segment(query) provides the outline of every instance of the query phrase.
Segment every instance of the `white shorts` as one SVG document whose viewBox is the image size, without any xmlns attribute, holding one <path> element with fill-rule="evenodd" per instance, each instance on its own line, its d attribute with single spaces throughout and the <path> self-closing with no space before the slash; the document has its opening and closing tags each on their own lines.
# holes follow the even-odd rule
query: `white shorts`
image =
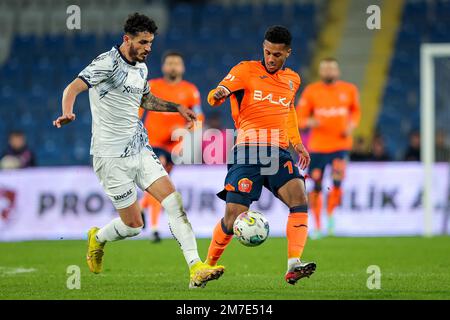
<svg viewBox="0 0 450 320">
<path fill-rule="evenodd" d="M 160 178 L 168 175 L 155 154 L 150 147 L 144 147 L 139 154 L 121 158 L 93 157 L 93 167 L 98 178 L 103 188 L 116 209 L 122 209 L 131 206 L 137 199 L 137 193 L 136 184 L 143 192 L 155 181 Z"/>
</svg>

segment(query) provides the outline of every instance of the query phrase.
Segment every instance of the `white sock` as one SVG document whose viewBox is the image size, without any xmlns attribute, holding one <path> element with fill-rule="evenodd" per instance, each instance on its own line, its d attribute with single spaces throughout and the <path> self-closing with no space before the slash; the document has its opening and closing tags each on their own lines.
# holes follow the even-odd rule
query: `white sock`
<svg viewBox="0 0 450 320">
<path fill-rule="evenodd" d="M 300 259 L 298 258 L 289 258 L 288 261 L 288 271 L 291 271 L 292 270 L 294 266 L 296 266 L 301 263 Z"/>
<path fill-rule="evenodd" d="M 114 219 L 109 223 L 105 226 L 100 229 L 96 235 L 96 240 L 101 243 L 109 241 L 113 241 L 120 240 L 138 235 L 141 231 L 143 227 L 133 228 L 128 226 L 124 224 L 120 217 Z"/>
<path fill-rule="evenodd" d="M 190 267 L 200 260 L 197 249 L 197 245 L 195 236 L 190 223 L 184 211 L 181 196 L 178 192 L 174 192 L 165 198 L 161 203 L 167 213 L 169 226 L 170 231 L 179 244 L 181 248 L 186 261 L 189 266 Z"/>
</svg>

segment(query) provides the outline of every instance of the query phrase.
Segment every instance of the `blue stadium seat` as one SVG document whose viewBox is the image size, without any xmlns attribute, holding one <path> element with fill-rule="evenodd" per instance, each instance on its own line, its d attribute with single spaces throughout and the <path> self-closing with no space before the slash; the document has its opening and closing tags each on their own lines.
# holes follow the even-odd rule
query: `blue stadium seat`
<svg viewBox="0 0 450 320">
<path fill-rule="evenodd" d="M 385 90 L 380 114 L 377 125 L 382 133 L 388 137 L 387 141 L 389 150 L 398 157 L 402 156 L 408 140 L 408 135 L 411 129 L 420 127 L 420 114 L 418 93 L 420 92 L 420 43 L 425 42 L 450 42 L 449 32 L 450 28 L 450 1 L 444 0 L 436 1 L 435 6 L 428 1 L 406 1 L 406 2 L 395 46 L 395 52 L 390 65 L 389 80 Z"/>
</svg>

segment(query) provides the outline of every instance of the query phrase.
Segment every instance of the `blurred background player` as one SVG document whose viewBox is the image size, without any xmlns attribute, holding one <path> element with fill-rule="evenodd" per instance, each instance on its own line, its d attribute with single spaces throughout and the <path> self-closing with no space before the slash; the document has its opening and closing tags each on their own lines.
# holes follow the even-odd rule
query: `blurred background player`
<svg viewBox="0 0 450 320">
<path fill-rule="evenodd" d="M 316 266 L 314 262 L 302 263 L 300 259 L 307 239 L 308 229 L 308 208 L 304 180 L 287 149 L 290 142 L 300 157 L 300 168 L 305 169 L 309 164 L 310 158 L 301 141 L 294 104 L 295 95 L 300 85 L 300 76 L 293 70 L 283 67 L 291 52 L 291 33 L 283 26 L 271 26 L 265 33 L 263 45 L 263 59 L 258 61 L 244 61 L 233 67 L 229 73 L 220 83 L 216 89 L 211 90 L 208 96 L 208 103 L 213 106 L 221 105 L 226 98 L 230 97 L 232 115 L 238 130 L 237 142 L 234 148 L 235 162 L 228 165 L 228 171 L 222 191 L 217 194 L 226 204 L 225 216 L 215 226 L 206 261 L 211 267 L 216 264 L 233 236 L 233 224 L 238 215 L 248 210 L 253 201 L 259 201 L 263 185 L 289 207 L 289 214 L 286 229 L 288 244 L 288 264 L 285 279 L 287 283 L 294 284 L 303 277 L 309 277 L 315 270 Z M 271 157 L 271 166 L 274 161 L 278 162 L 276 172 L 265 174 L 261 171 L 263 167 L 261 153 Z M 245 165 L 240 160 L 241 154 L 245 154 Z"/>
<path fill-rule="evenodd" d="M 360 113 L 359 96 L 357 87 L 351 83 L 339 80 L 340 76 L 340 70 L 337 60 L 333 58 L 326 58 L 319 63 L 319 76 L 321 80 L 307 86 L 303 92 L 297 109 L 300 129 L 310 129 L 310 134 L 308 150 L 311 154 L 311 164 L 309 170 L 310 175 L 314 182 L 314 188 L 309 195 L 309 203 L 315 217 L 316 227 L 313 237 L 318 237 L 322 236 L 321 227 L 322 195 L 322 179 L 327 165 L 331 165 L 331 172 L 333 184 L 327 198 L 328 232 L 331 236 L 334 231 L 334 220 L 333 213 L 335 208 L 340 204 L 342 196 L 341 184 L 345 174 L 345 170 L 349 152 L 352 148 L 352 133 L 360 121 Z"/>
<path fill-rule="evenodd" d="M 194 84 L 183 79 L 185 71 L 185 67 L 182 54 L 175 51 L 168 51 L 163 55 L 162 62 L 162 71 L 163 77 L 155 79 L 149 80 L 150 91 L 158 98 L 182 105 L 192 110 L 196 113 L 198 121 L 203 121 L 204 117 L 201 108 L 201 101 L 199 92 L 197 88 Z M 163 166 L 170 175 L 174 164 L 172 160 L 172 151 L 178 153 L 183 141 L 172 141 L 171 134 L 175 129 L 187 127 L 189 123 L 180 114 L 168 112 L 155 112 L 141 109 L 139 114 L 145 127 L 148 131 L 149 141 Z M 159 218 L 162 210 L 161 204 L 153 197 L 149 194 L 145 193 L 140 203 L 143 213 L 147 209 L 149 212 L 152 238 L 155 243 L 161 241 L 158 229 Z"/>
</svg>

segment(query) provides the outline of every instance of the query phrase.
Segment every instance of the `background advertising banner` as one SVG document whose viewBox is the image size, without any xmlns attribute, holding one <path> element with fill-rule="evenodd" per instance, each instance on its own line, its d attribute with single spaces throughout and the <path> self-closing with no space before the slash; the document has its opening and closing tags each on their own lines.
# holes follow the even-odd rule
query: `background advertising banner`
<svg viewBox="0 0 450 320">
<path fill-rule="evenodd" d="M 36 239 L 76 239 L 85 238 L 87 230 L 93 226 L 102 226 L 118 215 L 104 193 L 91 167 L 62 167 L 60 168 L 41 168 L 0 172 L 0 241 L 12 241 Z M 421 203 L 421 195 L 423 176 L 420 163 L 358 163 L 349 165 L 343 186 L 344 194 L 342 205 L 335 212 L 335 234 L 343 236 L 394 236 L 419 235 L 424 233 L 424 215 Z M 182 194 L 185 207 L 197 237 L 210 237 L 214 226 L 224 213 L 225 205 L 215 194 L 222 189 L 226 170 L 225 166 L 212 166 L 193 165 L 175 167 L 172 177 L 176 187 Z M 449 168 L 447 164 L 436 164 L 434 171 L 434 185 L 433 196 L 435 207 L 433 218 L 433 230 L 435 234 L 448 233 L 450 221 L 448 208 Z M 270 222 L 270 236 L 284 236 L 288 212 L 288 208 L 264 188 L 260 201 L 252 204 L 251 209 L 263 212 Z M 161 236 L 170 237 L 165 214 L 160 219 Z M 330 184 L 330 180 L 324 180 L 324 194 L 325 198 Z M 314 230 L 314 217 L 310 215 L 310 230 Z M 148 237 L 150 231 L 146 229 L 139 237 Z M 308 190 L 312 187 L 312 182 L 308 178 L 307 185 Z M 326 227 L 326 213 L 323 212 L 323 222 Z"/>
</svg>

